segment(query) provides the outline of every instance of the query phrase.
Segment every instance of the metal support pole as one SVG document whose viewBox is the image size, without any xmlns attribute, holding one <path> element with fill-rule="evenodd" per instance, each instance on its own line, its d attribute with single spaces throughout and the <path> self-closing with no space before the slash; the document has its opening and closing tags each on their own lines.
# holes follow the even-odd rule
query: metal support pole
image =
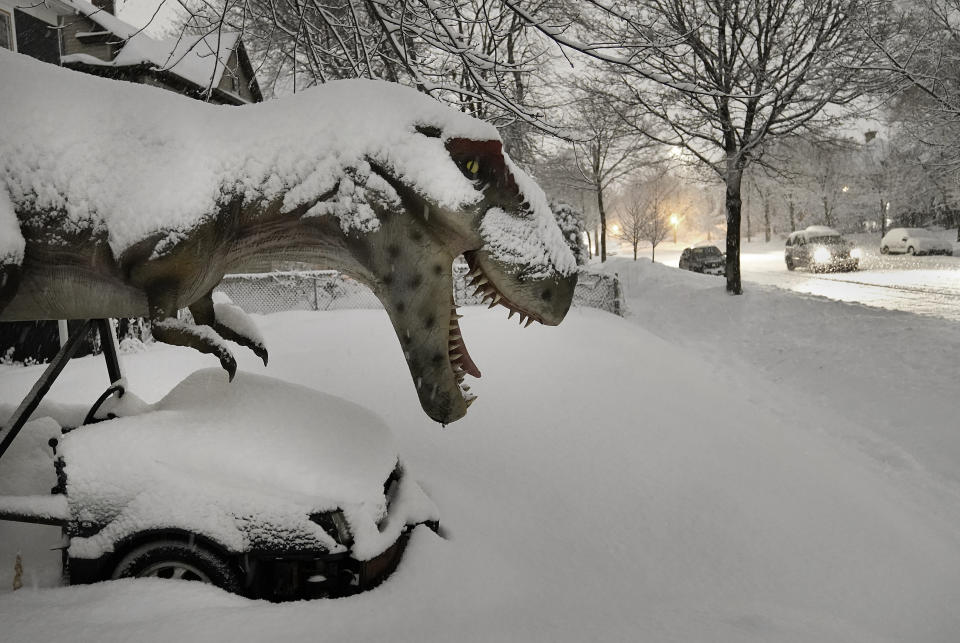
<svg viewBox="0 0 960 643">
<path fill-rule="evenodd" d="M 91 327 L 91 320 L 85 320 L 70 336 L 65 344 L 51 361 L 46 369 L 16 410 L 12 416 L 0 443 L 0 459 L 4 455 L 17 435 L 39 404 L 67 363 L 76 352 Z"/>
<path fill-rule="evenodd" d="M 116 333 L 112 320 L 108 319 L 97 319 L 95 321 L 101 340 L 101 347 L 106 363 L 110 380 L 110 384 L 114 384 L 123 377 L 118 355 L 118 351 Z"/>
</svg>

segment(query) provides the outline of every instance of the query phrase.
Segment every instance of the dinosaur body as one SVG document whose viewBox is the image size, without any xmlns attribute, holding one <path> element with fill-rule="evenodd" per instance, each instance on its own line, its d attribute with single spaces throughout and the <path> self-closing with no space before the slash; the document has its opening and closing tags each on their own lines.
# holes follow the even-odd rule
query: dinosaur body
<svg viewBox="0 0 960 643">
<path fill-rule="evenodd" d="M 218 310 L 210 294 L 226 273 L 270 270 L 278 262 L 291 261 L 340 270 L 371 287 L 389 313 L 425 413 L 437 421 L 450 422 L 464 415 L 472 397 L 462 385 L 464 374 L 480 375 L 463 344 L 451 298 L 453 258 L 465 254 L 476 285 L 494 301 L 540 323 L 559 324 L 571 301 L 577 269 L 538 187 L 505 157 L 494 129 L 406 88 L 372 81 L 341 82 L 274 103 L 240 108 L 213 107 L 153 89 L 82 76 L 0 51 L 0 79 L 8 90 L 0 98 L 0 113 L 11 116 L 0 143 L 0 320 L 148 316 L 156 339 L 214 354 L 231 376 L 237 365 L 224 339 L 249 347 L 266 361 L 266 348 Z M 197 325 L 178 321 L 176 311 L 189 306 Z"/>
</svg>

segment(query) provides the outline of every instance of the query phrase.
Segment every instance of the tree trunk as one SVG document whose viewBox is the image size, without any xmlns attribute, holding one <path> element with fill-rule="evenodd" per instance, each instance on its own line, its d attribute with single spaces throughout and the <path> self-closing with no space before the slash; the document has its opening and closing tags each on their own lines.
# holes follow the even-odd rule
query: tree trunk
<svg viewBox="0 0 960 643">
<path fill-rule="evenodd" d="M 735 156 L 729 155 L 727 159 L 726 194 L 725 200 L 727 229 L 726 244 L 726 292 L 737 295 L 742 294 L 740 267 L 740 242 L 742 202 L 741 197 L 741 188 L 743 173 L 743 168 Z"/>
<path fill-rule="evenodd" d="M 655 262 L 655 250 L 656 244 L 653 244 L 652 246 L 651 261 L 652 263 Z"/>
<path fill-rule="evenodd" d="M 769 198 L 764 198 L 764 232 L 765 242 L 769 243 L 771 239 L 770 207 Z"/>
<path fill-rule="evenodd" d="M 886 212 L 884 206 L 884 201 L 881 195 L 879 202 L 879 217 L 880 221 L 881 239 L 886 233 Z"/>
<path fill-rule="evenodd" d="M 603 198 L 603 192 L 602 188 L 598 187 L 597 192 L 597 199 L 600 222 L 600 251 L 599 251 L 601 262 L 605 262 L 606 258 L 606 219 Z"/>
<path fill-rule="evenodd" d="M 634 261 L 637 261 L 637 255 L 638 243 L 634 241 L 633 246 L 633 257 Z"/>
<path fill-rule="evenodd" d="M 585 229 L 584 231 L 587 236 L 588 245 L 587 243 L 588 251 L 588 259 L 592 259 L 593 255 L 594 255 L 593 250 L 593 243 L 591 235 L 589 230 Z"/>
<path fill-rule="evenodd" d="M 795 205 L 792 199 L 788 203 L 790 229 L 792 233 L 796 231 L 795 212 Z"/>
</svg>

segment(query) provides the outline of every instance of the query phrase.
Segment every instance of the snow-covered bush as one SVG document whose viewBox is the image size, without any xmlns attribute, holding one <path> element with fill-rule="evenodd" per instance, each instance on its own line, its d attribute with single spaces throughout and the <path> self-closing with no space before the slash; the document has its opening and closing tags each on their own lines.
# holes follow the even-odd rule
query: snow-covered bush
<svg viewBox="0 0 960 643">
<path fill-rule="evenodd" d="M 584 265 L 587 261 L 587 251 L 584 241 L 584 233 L 585 229 L 583 212 L 568 204 L 551 202 L 550 207 L 559 226 L 566 242 L 573 253 L 578 265 Z"/>
</svg>

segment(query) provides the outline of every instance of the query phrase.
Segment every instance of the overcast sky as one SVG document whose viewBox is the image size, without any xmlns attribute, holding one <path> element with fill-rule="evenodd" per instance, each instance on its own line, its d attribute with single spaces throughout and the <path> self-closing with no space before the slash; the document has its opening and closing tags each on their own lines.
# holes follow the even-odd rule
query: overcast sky
<svg viewBox="0 0 960 643">
<path fill-rule="evenodd" d="M 117 5 L 118 17 L 134 26 L 141 27 L 148 25 L 145 30 L 152 36 L 164 36 L 167 29 L 171 27 L 180 5 L 176 0 L 118 0 Z M 159 7 L 159 11 L 154 19 L 153 16 Z"/>
</svg>

